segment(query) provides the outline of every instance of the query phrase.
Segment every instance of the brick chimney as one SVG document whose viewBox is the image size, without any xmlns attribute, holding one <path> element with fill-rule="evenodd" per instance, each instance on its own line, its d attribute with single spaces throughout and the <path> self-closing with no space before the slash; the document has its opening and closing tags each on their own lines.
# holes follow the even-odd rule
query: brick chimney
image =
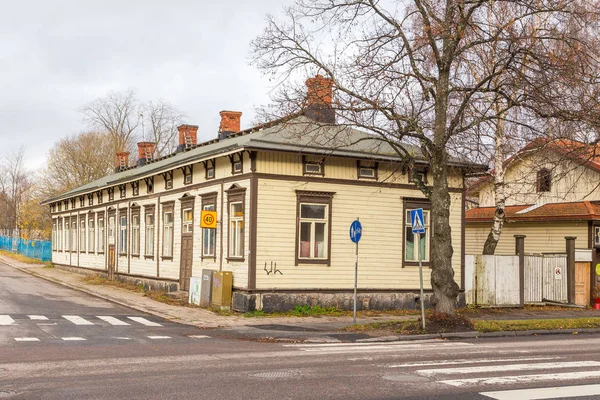
<svg viewBox="0 0 600 400">
<path fill-rule="evenodd" d="M 128 168 L 129 166 L 129 157 L 130 153 L 128 152 L 117 152 L 116 155 L 116 161 L 115 172 L 119 172 L 124 170 Z"/>
<path fill-rule="evenodd" d="M 241 118 L 242 112 L 234 111 L 228 111 L 224 110 L 220 112 L 221 120 L 219 130 L 219 139 L 222 140 L 227 138 L 231 133 L 235 133 L 240 132 Z"/>
<path fill-rule="evenodd" d="M 198 125 L 190 125 L 184 124 L 177 127 L 179 134 L 179 144 L 177 148 L 177 152 L 180 152 L 188 148 L 197 144 L 197 135 Z"/>
<path fill-rule="evenodd" d="M 138 155 L 137 166 L 143 166 L 154 158 L 155 144 L 154 142 L 137 142 L 138 150 Z"/>
<path fill-rule="evenodd" d="M 333 82 L 330 78 L 325 78 L 321 75 L 317 75 L 313 78 L 306 79 L 307 93 L 307 104 L 305 113 L 306 117 L 310 118 L 318 122 L 330 124 L 335 123 L 335 112 L 332 107 L 332 94 Z"/>
</svg>

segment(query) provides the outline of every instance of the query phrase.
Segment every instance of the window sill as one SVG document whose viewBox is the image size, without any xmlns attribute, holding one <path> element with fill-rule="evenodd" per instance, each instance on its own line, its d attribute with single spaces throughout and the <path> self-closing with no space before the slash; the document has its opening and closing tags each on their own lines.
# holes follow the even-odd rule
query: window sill
<svg viewBox="0 0 600 400">
<path fill-rule="evenodd" d="M 330 264 L 330 260 L 326 259 L 297 259 L 296 261 L 296 265 L 303 264 L 319 264 L 321 265 L 326 264 L 328 267 Z"/>
<path fill-rule="evenodd" d="M 229 262 L 244 262 L 245 260 L 245 258 L 243 257 L 228 257 L 225 259 Z"/>
<path fill-rule="evenodd" d="M 417 267 L 419 266 L 419 262 L 417 261 L 405 261 L 402 266 L 403 268 L 408 266 L 409 267 Z M 426 266 L 429 267 L 430 265 L 430 261 L 422 261 L 422 266 Z"/>
<path fill-rule="evenodd" d="M 101 253 L 100 251 L 96 254 L 99 255 L 103 255 L 104 254 L 103 250 Z"/>
<path fill-rule="evenodd" d="M 326 175 L 323 173 L 315 173 L 307 172 L 303 172 L 303 176 L 319 176 L 323 177 Z"/>
<path fill-rule="evenodd" d="M 146 260 L 154 260 L 154 256 L 152 255 L 145 255 L 144 258 Z"/>
<path fill-rule="evenodd" d="M 173 260 L 173 257 L 171 256 L 163 256 L 162 255 L 161 260 L 166 261 L 164 260 L 171 261 Z"/>
<path fill-rule="evenodd" d="M 131 258 L 134 258 L 139 259 L 140 257 L 140 255 L 138 254 L 133 254 L 132 253 Z"/>
<path fill-rule="evenodd" d="M 216 260 L 216 256 L 201 256 L 201 260 L 203 261 L 208 259 L 211 260 L 215 261 Z"/>
<path fill-rule="evenodd" d="M 127 257 L 127 253 L 119 253 L 119 255 L 118 253 L 119 257 Z"/>
<path fill-rule="evenodd" d="M 377 181 L 377 177 L 360 176 L 358 176 L 359 181 L 360 180 L 364 180 Z"/>
</svg>

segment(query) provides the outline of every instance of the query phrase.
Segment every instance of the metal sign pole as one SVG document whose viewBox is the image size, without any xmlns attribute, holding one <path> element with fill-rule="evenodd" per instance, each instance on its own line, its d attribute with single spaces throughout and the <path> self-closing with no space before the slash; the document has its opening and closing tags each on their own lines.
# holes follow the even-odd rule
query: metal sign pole
<svg viewBox="0 0 600 400">
<path fill-rule="evenodd" d="M 354 297 L 353 318 L 353 323 L 356 324 L 357 304 L 357 282 L 358 262 L 358 241 L 356 241 L 355 260 L 355 272 L 354 293 Z M 358 216 L 357 218 L 357 222 L 359 220 Z"/>
<path fill-rule="evenodd" d="M 416 243 L 418 255 L 419 264 L 420 286 L 420 301 L 421 309 L 422 325 L 422 329 L 425 330 L 425 319 L 424 302 L 423 279 L 422 261 L 422 257 L 420 249 L 420 233 L 416 233 Z"/>
</svg>

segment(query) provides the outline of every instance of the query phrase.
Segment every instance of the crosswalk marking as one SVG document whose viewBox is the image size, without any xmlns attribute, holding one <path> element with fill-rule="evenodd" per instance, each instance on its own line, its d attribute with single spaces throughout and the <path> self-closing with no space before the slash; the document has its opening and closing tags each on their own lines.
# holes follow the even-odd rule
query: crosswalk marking
<svg viewBox="0 0 600 400">
<path fill-rule="evenodd" d="M 169 336 L 146 336 L 150 339 L 157 340 L 167 339 L 171 339 L 171 337 Z"/>
<path fill-rule="evenodd" d="M 141 317 L 128 317 L 128 319 L 129 319 L 144 325 L 147 326 L 155 326 L 159 327 L 163 326 L 161 324 L 150 321 L 145 318 Z"/>
<path fill-rule="evenodd" d="M 27 316 L 31 319 L 29 320 L 47 320 L 49 319 L 45 316 L 39 315 L 29 315 Z"/>
<path fill-rule="evenodd" d="M 105 321 L 112 325 L 119 326 L 123 326 L 130 325 L 130 324 L 124 321 L 122 321 L 114 317 L 110 316 L 97 316 L 97 318 L 98 318 Z"/>
<path fill-rule="evenodd" d="M 593 385 L 570 386 L 543 388 L 526 389 L 488 392 L 479 393 L 487 397 L 498 400 L 523 400 L 546 399 L 551 399 L 575 397 L 600 395 L 600 384 L 591 384 Z"/>
<path fill-rule="evenodd" d="M 35 337 L 21 337 L 19 338 L 14 338 L 15 341 L 20 342 L 38 342 L 41 340 Z"/>
<path fill-rule="evenodd" d="M 403 363 L 401 364 L 385 365 L 386 367 L 391 368 L 402 368 L 419 367 L 428 366 L 449 365 L 472 364 L 484 363 L 503 362 L 532 361 L 540 361 L 547 360 L 560 359 L 564 357 L 523 357 L 521 358 L 507 358 L 485 359 L 467 359 L 445 360 L 440 360 L 424 362 Z"/>
<path fill-rule="evenodd" d="M 8 315 L 0 315 L 0 325 L 10 325 L 15 324 L 15 321 Z"/>
<path fill-rule="evenodd" d="M 82 337 L 63 337 L 62 340 L 65 341 L 85 341 L 86 339 Z"/>
<path fill-rule="evenodd" d="M 432 369 L 416 370 L 417 374 L 425 376 L 429 376 L 445 374 L 469 374 L 502 371 L 524 371 L 550 369 L 563 368 L 571 368 L 596 367 L 600 366 L 600 362 L 594 361 L 578 361 L 574 362 L 565 362 L 543 363 L 510 364 L 498 366 L 499 365 L 458 368 L 444 368 Z"/>
<path fill-rule="evenodd" d="M 94 325 L 93 323 L 79 316 L 73 315 L 63 315 L 62 317 L 66 319 L 76 325 Z"/>
<path fill-rule="evenodd" d="M 459 387 L 478 384 L 491 385 L 525 383 L 529 383 L 547 381 L 563 381 L 593 378 L 600 378 L 600 371 L 579 371 L 579 372 L 548 374 L 529 375 L 509 376 L 487 377 L 473 378 L 450 380 L 443 380 L 438 382 L 449 385 Z M 503 366 L 499 366 L 500 370 Z"/>
</svg>

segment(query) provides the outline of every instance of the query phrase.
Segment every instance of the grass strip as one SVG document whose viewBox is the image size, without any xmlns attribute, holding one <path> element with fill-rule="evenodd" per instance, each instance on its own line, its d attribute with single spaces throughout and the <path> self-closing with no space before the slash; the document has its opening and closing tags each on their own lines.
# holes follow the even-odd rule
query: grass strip
<svg viewBox="0 0 600 400">
<path fill-rule="evenodd" d="M 17 253 L 10 252 L 5 250 L 0 250 L 0 255 L 10 258 L 23 263 L 32 264 L 46 265 L 48 266 L 53 265 L 49 262 L 45 262 L 34 258 L 27 257 L 21 254 Z"/>
<path fill-rule="evenodd" d="M 474 322 L 475 329 L 480 332 L 522 331 L 525 330 L 548 330 L 569 329 L 600 328 L 600 318 L 592 317 L 586 318 L 572 318 L 550 319 L 509 320 L 479 320 Z"/>
</svg>

